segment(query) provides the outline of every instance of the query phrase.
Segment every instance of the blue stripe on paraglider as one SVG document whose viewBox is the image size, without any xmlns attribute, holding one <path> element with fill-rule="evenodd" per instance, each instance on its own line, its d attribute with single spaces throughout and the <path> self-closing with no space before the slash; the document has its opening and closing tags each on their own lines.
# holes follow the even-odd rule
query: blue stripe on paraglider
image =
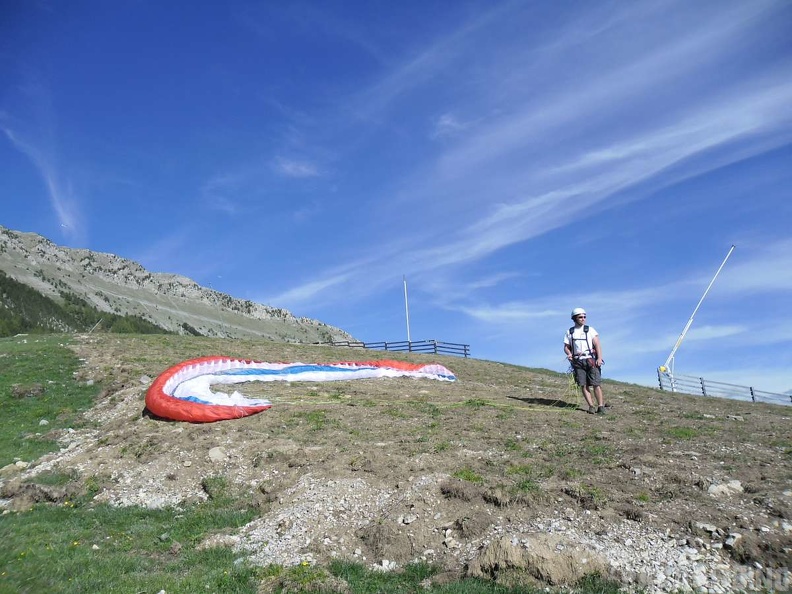
<svg viewBox="0 0 792 594">
<path fill-rule="evenodd" d="M 280 369 L 269 369 L 255 368 L 233 369 L 227 370 L 217 373 L 224 375 L 291 375 L 300 373 L 320 371 L 335 373 L 346 373 L 365 370 L 379 369 L 372 366 L 339 367 L 315 365 L 300 365 L 298 366 L 291 366 Z"/>
<path fill-rule="evenodd" d="M 197 397 L 193 396 L 186 396 L 178 398 L 182 400 L 200 404 L 211 405 L 216 404 L 214 403 L 209 401 L 203 400 Z"/>
</svg>

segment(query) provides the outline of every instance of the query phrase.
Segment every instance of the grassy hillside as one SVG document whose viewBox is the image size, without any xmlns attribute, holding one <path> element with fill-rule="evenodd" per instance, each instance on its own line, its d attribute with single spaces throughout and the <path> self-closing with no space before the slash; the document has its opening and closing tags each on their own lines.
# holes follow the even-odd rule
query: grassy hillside
<svg viewBox="0 0 792 594">
<path fill-rule="evenodd" d="M 95 592 L 308 591 L 311 585 L 335 592 L 536 592 L 560 583 L 576 584 L 579 592 L 617 592 L 616 582 L 635 586 L 654 565 L 696 553 L 700 560 L 679 565 L 679 575 L 706 561 L 721 584 L 758 563 L 767 570 L 787 566 L 792 539 L 783 527 L 792 515 L 792 431 L 787 408 L 674 394 L 608 381 L 604 389 L 612 407 L 605 417 L 585 414 L 565 375 L 487 361 L 255 341 L 233 341 L 182 336 L 94 335 L 0 339 L 0 397 L 7 414 L 0 418 L 1 492 L 11 513 L 1 516 L 0 591 Z M 455 383 L 402 379 L 310 383 L 244 384 L 243 393 L 272 400 L 273 409 L 248 418 L 201 425 L 168 422 L 145 415 L 142 398 L 152 378 L 182 360 L 211 353 L 269 361 L 319 362 L 392 358 L 424 362 L 438 360 L 458 375 Z M 396 571 L 371 573 L 370 564 L 385 559 L 396 564 Z M 741 533 L 740 546 L 724 547 L 725 534 Z M 549 551 L 541 564 L 524 551 Z M 589 538 L 604 552 L 578 549 Z M 718 533 L 704 533 L 700 525 L 717 527 Z M 508 542 L 533 543 L 508 550 Z M 557 535 L 547 527 L 564 525 Z"/>
</svg>

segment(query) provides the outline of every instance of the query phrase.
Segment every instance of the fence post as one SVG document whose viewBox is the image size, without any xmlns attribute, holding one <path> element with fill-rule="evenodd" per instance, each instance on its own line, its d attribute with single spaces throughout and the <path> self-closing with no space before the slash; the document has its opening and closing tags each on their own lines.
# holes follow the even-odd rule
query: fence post
<svg viewBox="0 0 792 594">
<path fill-rule="evenodd" d="M 433 351 L 435 355 L 438 353 L 437 341 L 435 340 L 433 340 L 432 343 L 433 343 L 434 351 Z"/>
<path fill-rule="evenodd" d="M 412 341 L 408 340 L 408 352 L 412 352 Z"/>
<path fill-rule="evenodd" d="M 661 373 L 659 369 L 658 367 L 657 374 L 659 385 L 660 390 L 664 390 Z"/>
<path fill-rule="evenodd" d="M 749 387 L 751 398 L 753 402 L 756 402 L 756 399 L 753 387 Z"/>
<path fill-rule="evenodd" d="M 698 379 L 700 379 L 702 393 L 704 396 L 708 396 L 707 395 L 704 378 L 703 377 Z"/>
</svg>

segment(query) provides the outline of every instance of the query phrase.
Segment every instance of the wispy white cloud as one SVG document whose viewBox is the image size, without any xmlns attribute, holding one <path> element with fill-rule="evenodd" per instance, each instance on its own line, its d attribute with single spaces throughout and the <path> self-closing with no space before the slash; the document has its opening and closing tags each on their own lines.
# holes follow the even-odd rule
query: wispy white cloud
<svg viewBox="0 0 792 594">
<path fill-rule="evenodd" d="M 325 276 L 324 278 L 306 283 L 276 295 L 266 296 L 260 299 L 261 303 L 274 304 L 284 304 L 291 309 L 299 309 L 304 303 L 309 303 L 328 290 L 339 292 L 339 286 L 341 286 L 349 280 L 349 274 L 339 273 L 335 276 Z"/>
<path fill-rule="evenodd" d="M 669 86 L 734 49 L 736 32 L 751 27 L 752 19 L 774 4 L 768 1 L 754 4 L 736 3 L 708 15 L 706 22 L 695 19 L 684 21 L 678 31 L 669 32 L 652 46 L 637 35 L 632 24 L 628 30 L 631 34 L 615 54 L 603 39 L 597 36 L 583 41 L 575 36 L 559 34 L 565 45 L 554 39 L 552 53 L 545 48 L 530 48 L 527 55 L 517 56 L 529 77 L 543 71 L 535 66 L 536 62 L 551 62 L 550 80 L 504 78 L 509 86 L 499 92 L 515 97 L 502 115 L 442 158 L 441 167 L 453 172 L 475 170 L 483 164 L 503 158 L 537 142 L 548 148 L 547 137 L 560 129 L 588 129 L 594 115 L 598 120 L 624 117 L 634 103 Z M 575 60 L 595 60 L 590 72 L 581 72 L 566 85 L 556 83 L 557 70 L 576 69 Z M 616 9 L 625 14 L 606 17 L 611 21 L 631 19 L 632 23 L 641 22 L 642 15 L 629 3 Z M 671 103 L 651 119 L 660 121 L 674 116 L 679 104 Z M 650 3 L 642 3 L 639 10 L 655 11 Z M 667 22 L 657 22 L 658 32 L 668 28 Z M 492 76 L 494 85 L 503 72 L 495 70 Z M 781 81 L 789 80 L 779 71 Z M 550 86 L 546 91 L 536 85 Z M 586 58 L 590 52 L 596 58 Z"/>
<path fill-rule="evenodd" d="M 440 116 L 434 121 L 431 133 L 431 138 L 446 138 L 456 136 L 468 128 L 470 124 L 460 121 L 453 113 L 445 113 Z"/>
<path fill-rule="evenodd" d="M 732 294 L 743 295 L 747 293 L 766 292 L 787 292 L 792 291 L 792 239 L 753 246 L 749 246 L 751 256 L 747 259 L 742 258 L 741 247 L 737 245 L 733 259 L 724 270 L 723 279 L 719 278 L 719 286 Z"/>
<path fill-rule="evenodd" d="M 637 337 L 632 333 L 626 334 L 616 327 L 614 334 L 613 342 L 625 344 L 620 350 L 628 351 L 632 356 L 655 353 L 669 353 L 679 338 L 683 327 L 679 327 L 679 333 L 654 331 L 647 336 Z M 696 342 L 709 342 L 716 343 L 721 339 L 733 337 L 744 336 L 752 329 L 748 325 L 727 324 L 720 326 L 710 325 L 698 327 L 693 326 L 686 334 L 683 341 L 686 346 Z"/>
<path fill-rule="evenodd" d="M 53 157 L 47 149 L 24 140 L 6 124 L 0 120 L 0 128 L 15 148 L 29 158 L 36 168 L 46 187 L 50 202 L 64 234 L 74 240 L 80 241 L 84 233 L 78 201 L 69 182 L 61 182 L 60 173 L 53 164 Z"/>
<path fill-rule="evenodd" d="M 735 83 L 696 89 L 696 94 L 674 94 L 668 104 L 645 102 L 655 94 L 665 96 L 666 89 L 713 66 L 722 56 L 751 45 L 757 20 L 766 18 L 773 2 L 734 3 L 699 18 L 679 19 L 650 3 L 617 5 L 615 12 L 592 22 L 582 19 L 567 28 L 586 30 L 590 35 L 557 34 L 550 37 L 547 45 L 531 47 L 514 57 L 497 45 L 503 64 L 493 60 L 491 71 L 482 71 L 474 82 L 463 76 L 472 98 L 460 97 L 461 113 L 476 114 L 476 126 L 438 150 L 407 176 L 393 204 L 404 213 L 415 207 L 436 212 L 436 216 L 416 217 L 389 244 L 372 247 L 371 256 L 346 266 L 343 275 L 358 296 L 377 292 L 394 272 L 434 277 L 588 217 L 595 205 L 599 212 L 620 202 L 645 198 L 649 190 L 625 194 L 625 189 L 643 187 L 657 189 L 779 147 L 792 140 L 792 86 L 787 63 L 780 62 Z M 382 77 L 379 82 L 362 92 L 368 115 L 380 118 L 391 102 L 428 83 L 433 74 L 475 51 L 475 36 L 519 8 L 519 3 L 510 3 L 459 28 Z M 662 16 L 650 44 L 644 41 L 635 26 L 648 12 Z M 450 109 L 435 121 L 434 134 L 460 130 L 464 125 Z M 590 55 L 602 68 L 576 72 L 574 79 L 561 76 L 566 68 L 573 69 L 577 57 Z M 590 129 L 593 121 L 608 124 L 579 142 L 569 140 L 570 130 Z M 330 303 L 340 298 L 334 283 L 310 282 L 312 299 L 323 286 L 333 287 L 324 297 Z M 629 27 L 624 47 L 615 50 L 608 31 L 622 32 L 617 27 Z M 511 73 L 548 74 L 547 86 Z M 635 103 L 642 103 L 629 126 L 621 123 Z M 335 270 L 314 273 L 321 278 L 337 279 Z M 672 1 L 672 10 L 696 10 Z M 480 100 L 488 91 L 499 103 Z M 514 304 L 510 312 L 490 315 L 520 315 Z M 298 285 L 290 296 L 304 295 Z M 484 311 L 471 312 L 472 317 L 484 317 Z M 304 170 L 299 166 L 292 167 L 296 175 Z"/>
<path fill-rule="evenodd" d="M 740 160 L 764 152 L 775 146 L 781 146 L 792 140 L 792 83 L 778 80 L 775 86 L 763 86 L 750 92 L 743 90 L 714 104 L 708 103 L 680 121 L 615 144 L 602 145 L 589 153 L 566 160 L 562 155 L 554 166 L 536 172 L 536 180 L 553 176 L 555 189 L 539 194 L 532 194 L 492 207 L 489 214 L 473 223 L 461 233 L 459 240 L 432 249 L 427 260 L 442 265 L 450 265 L 480 258 L 509 245 L 529 239 L 588 215 L 592 205 L 601 203 L 627 188 L 636 186 L 663 174 L 662 184 L 671 184 L 692 175 L 721 167 L 728 156 L 719 157 L 676 171 L 668 171 L 672 167 L 720 147 L 726 147 L 738 140 L 760 139 L 756 144 L 743 144 L 738 152 Z M 468 171 L 480 171 L 480 165 L 466 161 L 457 164 L 460 178 L 464 180 Z M 498 147 L 501 139 L 489 138 Z"/>
<path fill-rule="evenodd" d="M 240 210 L 237 200 L 238 195 L 244 185 L 247 181 L 248 173 L 238 171 L 232 172 L 217 173 L 204 182 L 200 189 L 200 193 L 207 208 L 231 215 L 237 214 Z"/>
<path fill-rule="evenodd" d="M 446 69 L 463 54 L 469 50 L 471 37 L 482 31 L 513 11 L 520 3 L 513 0 L 498 5 L 485 12 L 477 12 L 475 16 L 461 23 L 457 28 L 442 36 L 428 46 L 410 53 L 407 58 L 387 72 L 373 84 L 359 92 L 350 102 L 353 107 L 350 111 L 355 119 L 362 119 L 368 121 L 380 119 L 396 100 L 407 95 L 421 86 L 433 81 L 436 74 Z"/>
<path fill-rule="evenodd" d="M 619 379 L 629 379 L 620 375 L 627 370 L 642 368 L 648 370 L 640 382 L 652 384 L 652 370 L 664 361 L 679 337 L 694 306 L 713 274 L 713 269 L 687 271 L 679 281 L 620 290 L 580 291 L 573 289 L 520 301 L 487 300 L 472 293 L 459 301 L 440 299 L 441 307 L 461 314 L 488 336 L 487 342 L 508 349 L 515 336 L 527 337 L 520 341 L 520 355 L 526 364 L 562 370 L 566 363 L 554 347 L 560 344 L 560 335 L 569 321 L 569 307 L 583 303 L 592 314 L 591 323 L 600 330 L 606 329 L 605 344 L 609 373 L 615 373 Z M 792 325 L 772 316 L 768 319 L 747 316 L 721 323 L 707 322 L 707 311 L 730 311 L 741 306 L 746 293 L 728 287 L 721 276 L 704 308 L 704 324 L 700 315 L 687 332 L 679 354 L 687 369 L 699 369 L 715 354 L 731 353 L 735 349 L 756 349 L 757 357 L 767 349 L 776 350 L 792 332 Z M 779 265 L 784 261 L 765 261 L 768 254 L 785 254 L 789 241 L 782 240 L 762 248 L 748 251 L 741 266 L 740 275 L 756 278 L 752 291 L 762 293 L 779 291 L 779 284 L 772 275 L 754 274 Z M 717 356 L 725 366 L 728 359 Z"/>
<path fill-rule="evenodd" d="M 273 163 L 273 167 L 276 172 L 287 177 L 300 178 L 315 177 L 321 175 L 318 167 L 312 162 L 296 160 L 283 157 L 277 157 Z"/>
<path fill-rule="evenodd" d="M 276 157 L 266 164 L 255 158 L 245 162 L 229 166 L 222 170 L 216 172 L 203 182 L 200 188 L 200 194 L 207 208 L 234 215 L 244 211 L 243 205 L 253 196 L 260 195 L 273 186 L 273 173 L 279 177 L 300 179 L 317 177 L 323 174 L 313 162 Z M 294 214 L 294 220 L 306 220 L 315 210 L 315 205 L 300 208 Z"/>
</svg>

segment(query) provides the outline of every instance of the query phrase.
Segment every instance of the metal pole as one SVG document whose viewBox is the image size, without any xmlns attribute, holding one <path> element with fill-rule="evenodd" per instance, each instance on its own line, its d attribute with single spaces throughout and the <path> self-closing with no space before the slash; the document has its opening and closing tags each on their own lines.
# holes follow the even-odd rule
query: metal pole
<svg viewBox="0 0 792 594">
<path fill-rule="evenodd" d="M 694 317 L 722 269 L 731 255 L 735 248 L 733 244 L 728 253 L 718 269 L 715 275 L 710 282 L 701 298 L 695 308 L 667 359 L 664 366 L 666 368 L 670 367 L 673 375 L 673 360 L 675 354 L 682 342 L 693 321 Z"/>
<path fill-rule="evenodd" d="M 410 327 L 408 302 L 406 276 L 403 276 L 404 295 L 405 303 L 406 320 L 407 332 L 407 339 L 409 347 L 411 347 Z"/>
</svg>

